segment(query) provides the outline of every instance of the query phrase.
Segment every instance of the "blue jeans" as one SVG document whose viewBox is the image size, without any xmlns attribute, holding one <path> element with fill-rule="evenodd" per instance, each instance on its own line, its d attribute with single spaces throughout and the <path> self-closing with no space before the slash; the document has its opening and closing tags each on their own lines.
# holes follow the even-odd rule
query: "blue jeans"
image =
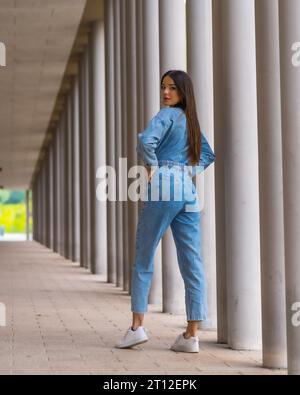
<svg viewBox="0 0 300 395">
<path fill-rule="evenodd" d="M 155 250 L 168 227 L 170 225 L 176 247 L 179 267 L 185 285 L 185 300 L 187 320 L 203 320 L 207 318 L 206 284 L 201 249 L 200 211 L 198 209 L 198 198 L 195 186 L 187 173 L 180 164 L 160 161 L 159 166 L 148 185 L 148 200 L 143 202 L 139 214 L 136 236 L 136 243 L 135 260 L 132 273 L 131 292 L 131 312 L 142 313 L 147 312 L 148 298 L 153 274 Z M 170 200 L 163 199 L 165 190 L 170 190 Z M 169 187 L 166 188 L 161 187 L 165 181 Z M 159 195 L 159 199 L 152 198 Z M 170 170 L 173 176 L 170 177 Z"/>
</svg>

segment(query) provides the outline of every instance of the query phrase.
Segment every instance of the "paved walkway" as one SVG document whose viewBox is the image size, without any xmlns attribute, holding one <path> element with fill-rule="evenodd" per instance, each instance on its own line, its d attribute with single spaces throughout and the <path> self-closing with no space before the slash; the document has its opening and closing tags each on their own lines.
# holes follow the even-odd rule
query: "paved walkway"
<svg viewBox="0 0 300 395">
<path fill-rule="evenodd" d="M 173 340 L 184 328 L 184 316 L 176 316 L 160 313 L 158 306 L 151 306 L 145 323 L 151 337 L 150 341 L 131 350 L 118 350 L 113 347 L 115 343 L 124 333 L 130 322 L 130 297 L 120 289 L 104 282 L 101 276 L 92 275 L 86 270 L 33 241 L 25 242 L 9 242 L 1 241 L 0 246 L 0 302 L 6 305 L 6 326 L 0 326 L 0 374 L 232 374 L 286 374 L 286 371 L 262 369 L 261 364 L 261 352 L 243 352 L 230 350 L 227 346 L 216 344 L 216 332 L 201 332 L 201 352 L 197 354 L 175 353 L 168 348 Z"/>
</svg>

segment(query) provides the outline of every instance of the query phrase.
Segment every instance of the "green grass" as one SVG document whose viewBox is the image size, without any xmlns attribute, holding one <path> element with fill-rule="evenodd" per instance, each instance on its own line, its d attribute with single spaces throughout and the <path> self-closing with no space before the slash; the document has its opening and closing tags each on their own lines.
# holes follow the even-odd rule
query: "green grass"
<svg viewBox="0 0 300 395">
<path fill-rule="evenodd" d="M 5 233 L 26 233 L 26 207 L 24 203 L 20 203 L 18 204 L 0 204 L 0 226 L 4 226 L 5 229 Z M 31 231 L 32 226 L 31 221 L 31 217 L 29 225 Z"/>
</svg>

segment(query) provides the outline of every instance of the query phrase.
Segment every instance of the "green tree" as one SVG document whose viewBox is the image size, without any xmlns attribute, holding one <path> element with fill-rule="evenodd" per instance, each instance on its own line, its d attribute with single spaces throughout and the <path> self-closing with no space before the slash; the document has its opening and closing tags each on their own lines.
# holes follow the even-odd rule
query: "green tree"
<svg viewBox="0 0 300 395">
<path fill-rule="evenodd" d="M 16 204 L 25 202 L 25 193 L 24 191 L 14 190 L 12 191 L 10 191 L 10 195 L 8 200 L 5 201 L 5 204 Z"/>
<path fill-rule="evenodd" d="M 2 204 L 6 202 L 10 197 L 10 191 L 8 190 L 0 190 L 0 204 Z"/>
<path fill-rule="evenodd" d="M 21 203 L 19 204 L 9 204 L 11 205 L 5 204 L 0 207 L 0 226 L 4 226 L 6 233 L 20 233 L 25 232 L 26 216 L 26 209 L 25 204 Z"/>
</svg>

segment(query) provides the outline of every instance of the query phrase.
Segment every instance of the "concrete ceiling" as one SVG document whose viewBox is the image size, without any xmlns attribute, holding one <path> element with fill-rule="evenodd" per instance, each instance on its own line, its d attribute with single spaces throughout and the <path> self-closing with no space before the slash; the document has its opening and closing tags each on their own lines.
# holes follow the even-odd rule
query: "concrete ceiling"
<svg viewBox="0 0 300 395">
<path fill-rule="evenodd" d="M 0 169 L 0 185 L 7 189 L 25 189 L 29 187 L 34 170 L 61 84 L 62 80 L 87 0 L 0 0 L 0 41 L 6 45 L 6 67 L 0 67 Z"/>
</svg>

